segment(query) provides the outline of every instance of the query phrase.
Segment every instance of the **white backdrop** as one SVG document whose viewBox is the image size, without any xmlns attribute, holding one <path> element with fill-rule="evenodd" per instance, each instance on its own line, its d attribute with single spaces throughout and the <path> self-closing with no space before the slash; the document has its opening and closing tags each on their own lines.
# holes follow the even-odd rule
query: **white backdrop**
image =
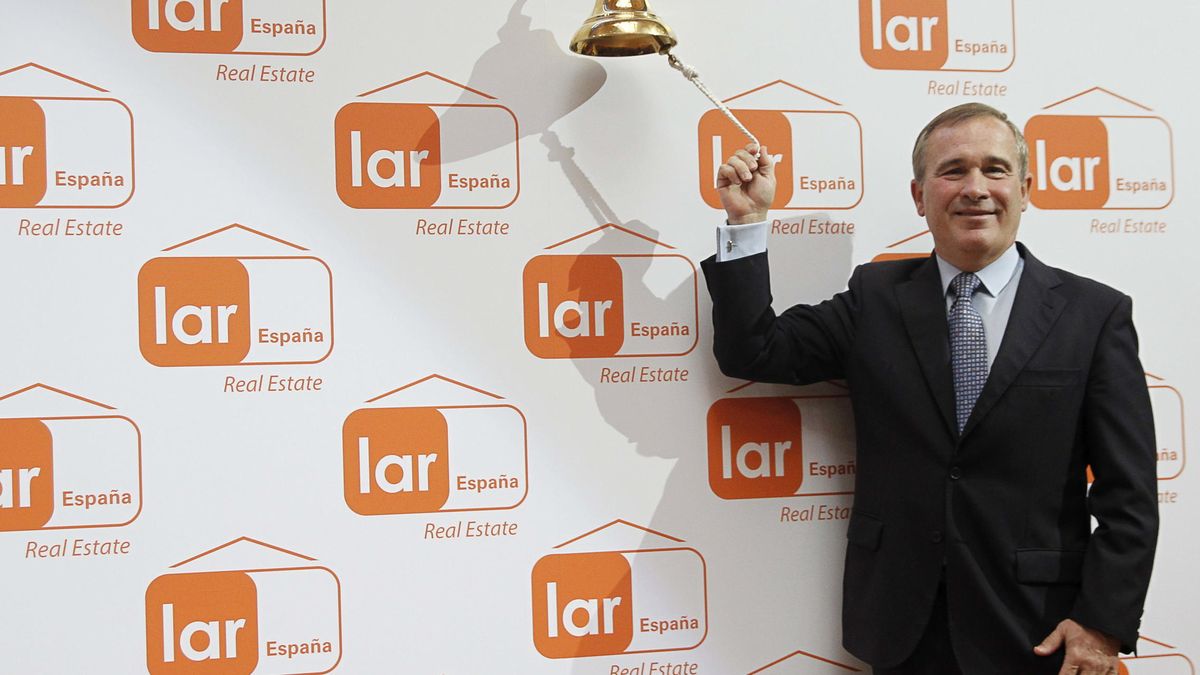
<svg viewBox="0 0 1200 675">
<path fill-rule="evenodd" d="M 6 2 L 0 19 L 0 271 L 7 324 L 1 340 L 0 425 L 0 566 L 6 580 L 0 638 L 5 673 L 549 673 L 612 674 L 841 673 L 864 667 L 839 647 L 841 561 L 853 480 L 853 441 L 844 389 L 834 383 L 797 390 L 726 379 L 712 363 L 708 297 L 696 268 L 713 247 L 712 161 L 742 141 L 660 57 L 597 61 L 569 54 L 564 47 L 593 4 L 589 1 L 151 0 Z M 1123 661 L 1130 673 L 1193 673 L 1197 509 L 1185 438 L 1194 421 L 1185 400 L 1200 384 L 1192 353 L 1197 131 L 1200 103 L 1191 84 L 1200 9 L 1185 3 L 886 0 L 879 2 L 654 0 L 682 42 L 676 51 L 785 158 L 771 244 L 777 308 L 840 291 L 854 265 L 887 255 L 928 253 L 932 245 L 908 198 L 909 154 L 915 132 L 940 109 L 975 98 L 1004 109 L 1029 133 L 1039 185 L 1019 236 L 1044 261 L 1106 282 L 1132 295 L 1158 430 L 1162 534 L 1137 658 Z"/>
</svg>

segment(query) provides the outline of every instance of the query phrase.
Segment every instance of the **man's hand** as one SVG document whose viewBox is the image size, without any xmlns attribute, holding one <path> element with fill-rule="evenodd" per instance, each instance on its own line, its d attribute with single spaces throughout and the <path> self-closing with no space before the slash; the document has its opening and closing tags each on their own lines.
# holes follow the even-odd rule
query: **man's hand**
<svg viewBox="0 0 1200 675">
<path fill-rule="evenodd" d="M 1118 640 L 1098 631 L 1087 628 L 1072 620 L 1068 619 L 1060 622 L 1054 631 L 1044 639 L 1042 643 L 1033 649 L 1038 656 L 1047 656 L 1055 652 L 1065 643 L 1066 647 L 1065 661 L 1058 675 L 1116 675 L 1118 671 L 1118 658 L 1119 644 Z"/>
<path fill-rule="evenodd" d="M 726 213 L 729 224 L 742 224 L 766 220 L 767 214 L 775 196 L 776 184 L 773 161 L 764 145 L 760 158 L 756 160 L 754 156 L 757 146 L 751 142 L 744 150 L 739 150 L 719 167 L 717 174 L 717 190 Z"/>
</svg>

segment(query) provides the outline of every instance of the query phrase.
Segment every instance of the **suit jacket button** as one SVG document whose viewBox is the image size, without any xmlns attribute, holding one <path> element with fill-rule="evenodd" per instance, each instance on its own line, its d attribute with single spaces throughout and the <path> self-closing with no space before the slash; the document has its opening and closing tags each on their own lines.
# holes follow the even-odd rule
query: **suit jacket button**
<svg viewBox="0 0 1200 675">
<path fill-rule="evenodd" d="M 931 534 L 930 538 L 932 542 L 936 544 L 942 542 L 943 536 L 942 532 L 938 530 L 933 530 Z"/>
<path fill-rule="evenodd" d="M 959 467 L 955 466 L 950 469 L 949 474 L 949 478 L 952 480 L 957 480 L 961 478 L 961 471 Z"/>
</svg>

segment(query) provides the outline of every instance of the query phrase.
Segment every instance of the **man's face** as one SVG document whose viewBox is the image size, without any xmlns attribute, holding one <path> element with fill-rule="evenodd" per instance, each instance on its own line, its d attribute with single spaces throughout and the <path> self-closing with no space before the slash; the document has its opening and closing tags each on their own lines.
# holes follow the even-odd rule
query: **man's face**
<svg viewBox="0 0 1200 675">
<path fill-rule="evenodd" d="M 951 126 L 938 127 L 926 140 L 924 177 L 912 182 L 912 194 L 918 213 L 926 218 L 938 255 L 964 271 L 977 271 L 999 257 L 1015 240 L 1021 213 L 1028 205 L 1032 176 L 1021 177 L 1015 139 L 1011 131 L 1001 120 L 985 116 L 971 118 Z"/>
</svg>

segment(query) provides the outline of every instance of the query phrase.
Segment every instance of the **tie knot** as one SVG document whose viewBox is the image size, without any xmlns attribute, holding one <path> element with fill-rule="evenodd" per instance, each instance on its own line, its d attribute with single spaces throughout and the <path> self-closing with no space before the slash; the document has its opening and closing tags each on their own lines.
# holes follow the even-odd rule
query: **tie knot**
<svg viewBox="0 0 1200 675">
<path fill-rule="evenodd" d="M 962 272 L 955 277 L 951 283 L 951 289 L 956 298 L 970 298 L 980 286 L 982 282 L 974 273 L 966 272 Z"/>
</svg>

